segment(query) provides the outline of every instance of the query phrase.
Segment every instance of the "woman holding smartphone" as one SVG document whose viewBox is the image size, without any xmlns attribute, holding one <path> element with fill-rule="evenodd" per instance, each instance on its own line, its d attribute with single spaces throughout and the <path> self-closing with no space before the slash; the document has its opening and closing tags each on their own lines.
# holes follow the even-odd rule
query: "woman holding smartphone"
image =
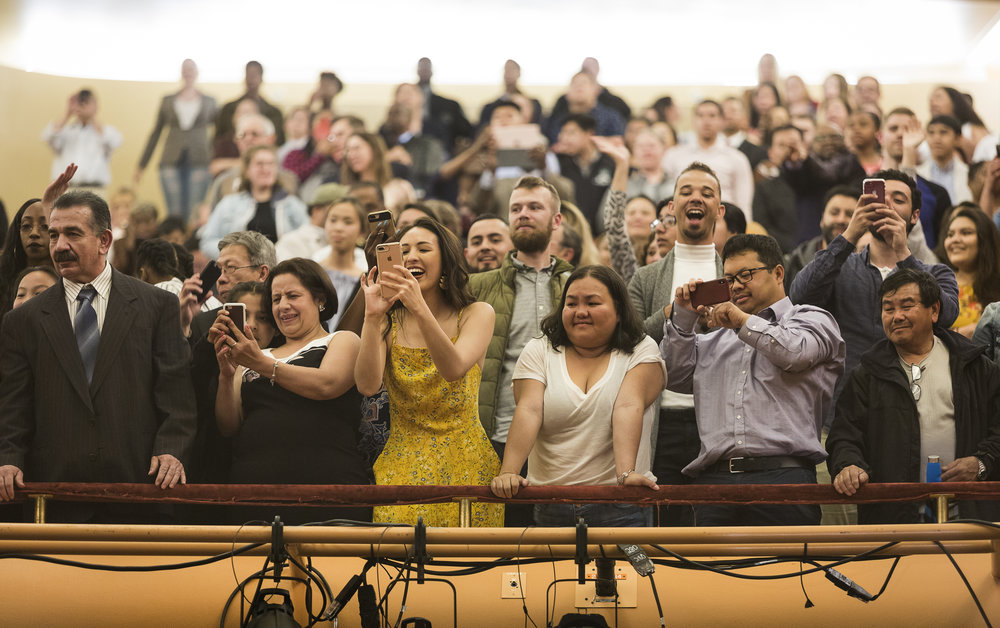
<svg viewBox="0 0 1000 628">
<path fill-rule="evenodd" d="M 247 484 L 370 484 L 370 471 L 358 448 L 358 429 L 360 421 L 360 398 L 355 387 L 353 365 L 358 353 L 359 338 L 348 331 L 328 333 L 322 324 L 337 310 L 337 296 L 325 271 L 313 260 L 295 258 L 278 263 L 265 283 L 272 317 L 285 342 L 271 349 L 260 349 L 248 324 L 240 330 L 223 307 L 209 334 L 220 366 L 219 389 L 216 400 L 216 420 L 221 435 L 234 437 L 230 482 Z M 334 518 L 371 520 L 371 508 L 302 508 L 240 509 L 239 520 L 271 519 L 277 511 L 286 523 L 297 524 Z"/>
<path fill-rule="evenodd" d="M 659 397 L 666 383 L 666 371 L 656 343 L 644 333 L 642 321 L 629 301 L 627 286 L 615 270 L 604 266 L 578 267 L 567 280 L 559 306 L 540 324 L 544 336 L 527 342 L 514 370 L 513 383 L 516 406 L 500 473 L 492 480 L 491 489 L 498 497 L 512 497 L 525 485 L 657 486 L 651 470 L 652 453 L 651 432 Z M 534 518 L 539 526 L 573 526 L 581 516 L 591 526 L 651 526 L 653 509 L 634 504 L 536 504 Z M 519 474 L 527 459 L 528 478 Z"/>
<path fill-rule="evenodd" d="M 365 312 L 355 376 L 361 394 L 374 395 L 386 383 L 392 420 L 388 442 L 373 467 L 377 485 L 487 485 L 500 464 L 478 417 L 478 395 L 482 366 L 496 317 L 489 303 L 475 302 L 468 290 L 461 245 L 456 237 L 436 221 L 424 218 L 399 232 L 401 263 L 372 270 L 361 280 L 365 298 Z M 415 524 L 420 516 L 427 526 L 458 526 L 458 504 L 375 507 L 375 522 Z M 474 504 L 473 526 L 503 526 L 503 506 L 499 504 Z"/>
</svg>

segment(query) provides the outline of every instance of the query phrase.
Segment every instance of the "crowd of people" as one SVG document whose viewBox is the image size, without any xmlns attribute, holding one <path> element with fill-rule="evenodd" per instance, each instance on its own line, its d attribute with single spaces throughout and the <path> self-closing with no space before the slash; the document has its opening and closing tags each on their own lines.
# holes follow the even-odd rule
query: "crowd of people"
<svg viewBox="0 0 1000 628">
<path fill-rule="evenodd" d="M 679 104 L 666 95 L 639 112 L 599 82 L 599 63 L 589 57 L 550 111 L 520 89 L 518 63 L 504 64 L 504 93 L 484 107 L 474 125 L 458 103 L 435 92 L 430 59 L 418 61 L 417 82 L 399 85 L 377 130 L 335 106 L 344 83 L 326 71 L 308 102 L 284 112 L 263 98 L 263 66 L 247 63 L 244 94 L 223 106 L 197 88 L 197 65 L 183 61 L 181 90 L 164 97 L 132 182 L 139 182 L 166 130 L 159 172 L 166 208 L 141 203 L 126 185 L 112 192 L 109 160 L 122 135 L 98 118 L 97 95 L 87 88 L 71 95 L 65 115 L 43 132 L 55 155 L 52 182 L 40 197 L 26 200 L 9 222 L 0 263 L 0 500 L 10 501 L 25 482 L 152 482 L 166 490 L 180 483 L 391 485 L 488 485 L 497 496 L 511 498 L 527 485 L 629 486 L 828 483 L 849 496 L 869 482 L 926 482 L 929 458 L 938 457 L 944 481 L 1000 480 L 1000 142 L 977 115 L 970 95 L 942 85 L 927 95 L 932 118 L 924 126 L 908 103 L 883 103 L 878 79 L 829 76 L 817 100 L 798 76 L 779 77 L 773 56 L 762 57 L 756 87 L 723 99 L 693 102 L 691 129 L 679 128 Z M 880 506 L 674 506 L 484 503 L 473 506 L 473 525 L 664 525 L 754 525 L 922 521 L 924 504 Z M 459 525 L 457 504 L 369 507 L 223 509 L 57 502 L 49 519 L 69 521 L 241 523 L 281 515 L 288 524 L 338 519 L 438 526 Z M 961 515 L 997 519 L 997 503 L 958 503 Z"/>
</svg>

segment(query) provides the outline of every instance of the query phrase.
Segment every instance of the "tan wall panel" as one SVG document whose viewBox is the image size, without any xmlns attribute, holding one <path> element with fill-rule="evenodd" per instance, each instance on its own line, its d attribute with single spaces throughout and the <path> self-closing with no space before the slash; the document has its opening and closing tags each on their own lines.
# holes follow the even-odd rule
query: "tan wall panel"
<svg viewBox="0 0 1000 628">
<path fill-rule="evenodd" d="M 0 66 L 0 194 L 11 215 L 23 201 L 32 196 L 39 196 L 49 181 L 52 153 L 39 137 L 47 123 L 63 114 L 68 95 L 84 86 L 95 90 L 99 99 L 99 118 L 122 131 L 124 143 L 112 156 L 113 188 L 129 184 L 153 123 L 160 97 L 179 88 L 174 84 L 80 79 L 33 73 Z M 741 88 L 717 86 L 651 87 L 615 87 L 615 91 L 627 99 L 638 110 L 667 92 L 680 103 L 686 119 L 691 104 L 705 97 L 719 98 L 742 92 Z M 339 112 L 359 114 L 372 128 L 381 123 L 394 86 L 350 84 L 337 102 Z M 986 83 L 956 85 L 974 95 L 977 109 L 992 129 L 1000 128 L 1000 80 Z M 467 113 L 475 122 L 482 105 L 496 97 L 500 90 L 498 85 L 438 86 L 439 92 L 462 101 Z M 883 103 L 887 108 L 906 103 L 927 119 L 927 97 L 932 85 L 885 85 Z M 314 85 L 265 83 L 264 95 L 284 110 L 306 99 Z M 156 172 L 158 158 L 156 154 L 138 191 L 141 199 L 152 201 L 162 208 L 163 201 Z M 242 93 L 241 84 L 203 84 L 201 88 L 218 99 L 221 104 Z M 538 97 L 547 109 L 566 88 L 562 86 L 529 87 L 531 95 Z"/>
<path fill-rule="evenodd" d="M 668 626 L 833 626 L 975 626 L 983 624 L 962 582 L 944 556 L 910 556 L 902 559 L 884 596 L 869 605 L 848 597 L 819 574 L 805 577 L 805 588 L 816 607 L 806 610 L 798 578 L 770 581 L 738 580 L 714 574 L 658 567 L 655 575 Z M 98 572 L 10 559 L 0 561 L 0 604 L 3 626 L 69 626 L 98 625 L 109 628 L 147 626 L 217 626 L 223 604 L 235 585 L 233 568 L 241 579 L 264 565 L 261 556 L 179 571 L 132 574 Z M 506 567 L 476 575 L 451 578 L 458 591 L 459 626 L 498 627 L 521 626 L 524 621 L 520 600 L 500 599 L 501 573 L 515 569 Z M 405 617 L 424 616 L 438 628 L 452 625 L 452 590 L 442 583 L 430 582 L 423 585 L 410 584 Z M 990 556 L 972 555 L 957 558 L 994 624 L 1000 621 L 1000 587 L 990 574 Z M 544 626 L 545 590 L 554 577 L 551 563 L 521 566 L 526 575 L 526 606 L 536 625 Z M 639 628 L 659 625 L 649 583 L 639 580 L 637 609 L 619 609 L 618 626 Z M 314 560 L 336 593 L 363 564 L 359 559 L 322 558 Z M 882 584 L 890 562 L 848 564 L 840 570 L 874 594 Z M 75 560 L 124 565 L 182 562 L 184 557 L 70 557 Z M 557 584 L 556 619 L 573 609 L 574 583 Z M 340 617 L 340 626 L 353 627 L 360 624 L 355 600 Z M 795 571 L 798 563 L 743 571 L 757 575 Z M 555 564 L 558 578 L 575 578 L 575 568 L 570 560 Z M 402 584 L 392 591 L 389 617 L 395 621 L 403 591 Z M 304 624 L 302 590 L 293 588 L 298 621 Z M 600 611 L 612 626 L 614 611 Z M 236 626 L 237 603 L 227 625 Z M 383 589 L 388 581 L 385 572 L 379 571 Z M 376 585 L 376 572 L 371 570 L 368 582 Z"/>
</svg>

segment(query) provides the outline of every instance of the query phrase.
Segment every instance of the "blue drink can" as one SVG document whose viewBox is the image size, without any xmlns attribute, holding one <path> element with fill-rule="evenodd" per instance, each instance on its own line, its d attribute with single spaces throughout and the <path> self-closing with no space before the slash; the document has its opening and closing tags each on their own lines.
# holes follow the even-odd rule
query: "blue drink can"
<svg viewBox="0 0 1000 628">
<path fill-rule="evenodd" d="M 930 483 L 933 482 L 941 482 L 941 468 L 940 457 L 935 455 L 930 455 L 928 458 L 926 470 L 926 482 Z"/>
</svg>

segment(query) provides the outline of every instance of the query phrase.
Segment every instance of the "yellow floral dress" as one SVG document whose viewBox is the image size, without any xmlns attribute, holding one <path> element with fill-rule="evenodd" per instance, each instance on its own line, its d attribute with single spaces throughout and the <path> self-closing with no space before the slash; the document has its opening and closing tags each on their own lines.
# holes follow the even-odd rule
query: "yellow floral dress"
<svg viewBox="0 0 1000 628">
<path fill-rule="evenodd" d="M 983 312 L 983 305 L 978 302 L 978 299 L 971 284 L 959 285 L 959 314 L 952 326 L 951 329 L 957 330 L 964 326 L 977 323 L 981 317 Z"/>
<path fill-rule="evenodd" d="M 439 374 L 428 349 L 402 346 L 397 341 L 398 319 L 393 315 L 392 336 L 385 373 L 390 409 L 390 430 L 388 442 L 373 466 L 377 485 L 488 485 L 499 470 L 500 462 L 480 422 L 478 414 L 478 394 L 481 377 L 481 368 L 476 364 L 458 381 L 448 382 Z M 374 522 L 415 524 L 419 515 L 428 527 L 459 526 L 459 507 L 457 503 L 375 507 L 373 515 Z M 503 527 L 503 505 L 475 503 L 472 509 L 472 525 L 484 527 Z"/>
</svg>

